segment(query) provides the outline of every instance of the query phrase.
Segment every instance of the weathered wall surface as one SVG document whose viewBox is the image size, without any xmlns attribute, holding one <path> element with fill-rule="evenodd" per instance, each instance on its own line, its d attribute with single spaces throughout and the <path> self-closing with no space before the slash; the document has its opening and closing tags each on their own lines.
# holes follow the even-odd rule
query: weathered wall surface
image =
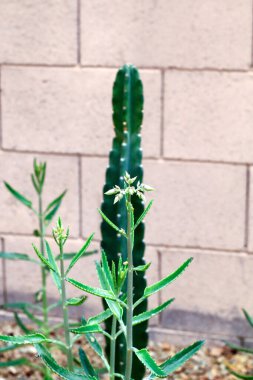
<svg viewBox="0 0 253 380">
<path fill-rule="evenodd" d="M 111 115 L 111 89 L 116 70 L 122 64 L 130 62 L 140 67 L 145 90 L 145 117 L 143 127 L 143 141 L 145 181 L 156 188 L 155 203 L 146 224 L 147 258 L 153 260 L 148 281 L 153 281 L 173 270 L 189 256 L 196 258 L 185 274 L 159 296 L 161 301 L 176 295 L 177 300 L 161 318 L 153 321 L 153 332 L 164 339 L 166 332 L 176 331 L 174 339 L 184 335 L 217 338 L 245 336 L 249 333 L 240 311 L 243 305 L 253 313 L 252 288 L 253 284 L 253 110 L 252 41 L 252 0 L 130 0 L 125 2 L 115 0 L 0 0 L 0 67 L 1 89 L 0 180 L 6 180 L 35 200 L 29 175 L 34 157 L 48 162 L 48 175 L 45 192 L 46 201 L 68 187 L 68 193 L 61 209 L 63 220 L 72 227 L 69 249 L 77 249 L 88 234 L 96 232 L 96 246 L 99 241 L 99 217 L 96 210 L 102 199 L 102 186 L 113 134 Z M 36 221 L 31 214 L 13 199 L 1 184 L 0 189 L 0 232 L 2 249 L 32 253 L 31 244 Z M 33 267 L 32 274 L 28 276 L 28 267 L 22 263 L 0 262 L 0 300 L 15 300 L 21 297 L 28 299 L 39 285 L 39 271 Z M 94 258 L 90 257 L 72 274 L 81 280 L 94 284 L 95 270 L 93 264 Z M 89 298 L 86 312 L 90 313 L 98 308 L 99 301 Z M 55 292 L 50 284 L 52 298 Z M 151 301 L 157 305 L 158 297 Z"/>
</svg>

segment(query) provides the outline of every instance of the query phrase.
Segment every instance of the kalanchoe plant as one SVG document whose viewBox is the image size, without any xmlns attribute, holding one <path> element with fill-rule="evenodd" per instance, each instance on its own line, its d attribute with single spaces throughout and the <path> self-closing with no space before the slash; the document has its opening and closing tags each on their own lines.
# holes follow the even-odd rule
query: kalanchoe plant
<svg viewBox="0 0 253 380">
<path fill-rule="evenodd" d="M 36 210 L 34 207 L 32 201 L 27 198 L 16 190 L 8 183 L 4 182 L 6 187 L 11 194 L 24 205 L 30 209 L 36 215 L 38 222 L 38 229 L 34 230 L 34 235 L 40 238 L 40 250 L 43 256 L 45 255 L 45 248 L 44 241 L 46 230 L 59 208 L 61 204 L 62 200 L 66 193 L 66 190 L 51 202 L 48 205 L 44 210 L 43 201 L 43 193 L 46 176 L 46 162 L 42 163 L 37 163 L 36 159 L 34 159 L 33 172 L 31 175 L 31 179 L 38 198 L 38 206 Z M 47 268 L 41 265 L 41 287 L 35 295 L 35 301 L 42 301 L 43 323 L 44 331 L 47 335 L 48 325 L 48 310 L 47 287 Z M 1 252 L 0 257 L 12 260 L 23 260 L 33 262 L 37 262 L 27 254 L 8 252 Z M 6 304 L 5 307 L 13 307 L 18 308 L 19 304 Z M 27 303 L 26 308 L 33 308 L 34 306 Z M 23 307 L 21 311 L 27 314 L 25 309 Z"/>
<path fill-rule="evenodd" d="M 69 374 L 73 371 L 76 370 L 72 350 L 73 345 L 78 336 L 73 337 L 70 331 L 72 328 L 76 327 L 76 323 L 70 323 L 68 309 L 70 307 L 82 305 L 86 299 L 85 295 L 68 299 L 66 292 L 66 277 L 79 259 L 89 253 L 87 250 L 93 238 L 93 234 L 88 238 L 80 250 L 72 256 L 72 258 L 66 270 L 65 267 L 64 247 L 69 235 L 69 229 L 65 230 L 62 225 L 61 219 L 59 218 L 56 226 L 53 230 L 53 236 L 59 250 L 59 254 L 53 254 L 49 243 L 45 240 L 45 251 L 43 255 L 39 248 L 33 245 L 34 250 L 41 263 L 51 275 L 59 293 L 59 301 L 54 304 L 49 306 L 49 309 L 56 306 L 61 306 L 63 321 L 55 326 L 50 325 L 49 332 L 55 332 L 59 329 L 63 328 L 64 332 L 64 341 L 52 338 L 50 334 L 46 334 L 43 330 L 43 326 L 36 332 L 23 327 L 23 331 L 28 335 L 20 336 L 0 336 L 0 340 L 13 345 L 18 346 L 26 344 L 34 344 L 40 356 L 47 362 L 48 366 L 43 369 L 44 379 L 51 379 L 51 371 L 55 372 L 59 371 L 59 375 L 66 379 L 65 373 Z M 56 347 L 66 354 L 67 360 L 67 369 L 66 369 L 59 370 L 48 349 L 48 347 Z M 73 379 L 83 378 L 73 373 Z M 26 360 L 19 364 L 29 364 Z M 57 367 L 55 371 L 53 366 Z"/>
<path fill-rule="evenodd" d="M 43 256 L 45 255 L 45 246 L 44 241 L 46 230 L 59 208 L 66 193 L 66 190 L 58 196 L 44 208 L 43 199 L 43 194 L 46 177 L 46 170 L 47 166 L 45 162 L 38 163 L 36 159 L 34 159 L 33 166 L 33 172 L 31 175 L 31 180 L 37 196 L 38 204 L 37 208 L 33 205 L 32 201 L 12 187 L 9 183 L 4 182 L 5 186 L 12 196 L 13 196 L 36 215 L 38 222 L 38 228 L 33 232 L 35 236 L 39 237 L 40 243 L 40 251 Z M 49 333 L 48 314 L 50 308 L 48 304 L 47 289 L 47 277 L 48 271 L 46 267 L 25 253 L 7 252 L 0 252 L 0 258 L 11 260 L 21 260 L 41 265 L 41 288 L 35 294 L 35 304 L 25 302 L 5 303 L 2 308 L 15 310 L 14 314 L 16 321 L 24 331 L 25 326 L 16 310 L 20 310 L 26 317 L 40 328 L 47 337 Z M 5 350 L 15 349 L 15 345 L 6 347 L 2 348 L 1 347 L 0 352 Z M 43 319 L 35 317 L 34 312 L 42 312 Z M 7 363 L 1 363 L 1 365 L 9 365 L 8 361 Z M 21 360 L 19 364 L 23 364 Z M 19 365 L 18 361 L 15 365 Z M 28 361 L 24 359 L 23 362 Z"/>
<path fill-rule="evenodd" d="M 202 347 L 204 341 L 198 341 L 174 355 L 159 365 L 155 361 L 146 348 L 139 349 L 133 346 L 133 327 L 138 325 L 165 310 L 175 299 L 170 299 L 157 307 L 133 316 L 134 309 L 148 298 L 168 285 L 184 272 L 193 259 L 188 259 L 175 271 L 163 279 L 145 288 L 143 295 L 134 302 L 133 293 L 133 273 L 146 271 L 151 264 L 134 267 L 133 262 L 133 248 L 136 228 L 146 216 L 152 204 L 150 202 L 137 220 L 135 216 L 132 200 L 135 196 L 143 198 L 146 191 L 152 191 L 151 187 L 139 183 L 134 187 L 135 178 L 131 178 L 126 172 L 124 179 L 124 187 L 110 189 L 107 194 L 115 196 L 114 202 L 123 202 L 127 213 L 127 230 L 117 227 L 100 209 L 99 212 L 107 224 L 126 239 L 128 256 L 125 262 L 120 256 L 117 267 L 113 262 L 110 269 L 106 254 L 102 250 L 101 262 L 95 262 L 101 288 L 86 285 L 67 276 L 72 267 L 82 255 L 93 236 L 88 239 L 84 246 L 73 258 L 67 270 L 64 269 L 63 252 L 63 246 L 68 236 L 68 230 L 65 234 L 60 218 L 54 234 L 55 241 L 60 248 L 61 265 L 60 270 L 57 266 L 55 258 L 47 247 L 47 257 L 43 256 L 36 248 L 36 253 L 45 266 L 49 269 L 60 292 L 64 320 L 65 342 L 56 341 L 37 333 L 20 337 L 6 336 L 0 336 L 0 340 L 8 341 L 17 344 L 34 344 L 40 356 L 48 368 L 62 378 L 67 380 L 86 379 L 99 379 L 99 373 L 94 369 L 82 348 L 79 349 L 80 365 L 74 363 L 71 349 L 73 344 L 80 335 L 85 334 L 87 340 L 92 348 L 101 358 L 110 376 L 110 380 L 117 378 L 128 380 L 135 379 L 132 375 L 132 361 L 134 354 L 150 373 L 145 379 L 165 378 L 183 364 Z M 65 292 L 65 280 L 84 292 L 103 298 L 108 306 L 105 310 L 87 321 L 83 317 L 81 325 L 73 327 L 69 323 L 66 308 L 68 304 Z M 122 335 L 127 343 L 125 353 L 126 361 L 125 374 L 115 373 L 115 362 L 116 354 L 115 350 L 117 339 Z M 56 363 L 44 343 L 56 344 L 66 350 L 68 357 L 68 368 L 63 367 Z M 96 339 L 94 333 L 104 334 L 111 342 L 109 363 L 102 348 Z M 103 323 L 109 318 L 113 318 L 110 333 L 104 330 Z M 127 292 L 121 292 L 126 282 L 127 286 Z M 126 322 L 124 316 L 124 311 L 126 311 Z M 115 330 L 118 323 L 119 329 Z M 70 332 L 77 335 L 71 336 Z"/>
</svg>

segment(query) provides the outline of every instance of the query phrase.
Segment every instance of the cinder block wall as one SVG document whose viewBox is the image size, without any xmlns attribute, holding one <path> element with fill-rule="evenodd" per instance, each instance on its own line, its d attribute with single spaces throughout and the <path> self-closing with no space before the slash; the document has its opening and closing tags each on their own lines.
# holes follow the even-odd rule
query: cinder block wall
<svg viewBox="0 0 253 380">
<path fill-rule="evenodd" d="M 29 175 L 34 157 L 48 162 L 48 174 L 45 192 L 45 202 L 67 187 L 68 193 L 61 209 L 63 220 L 72 229 L 68 250 L 76 249 L 92 231 L 96 232 L 95 246 L 99 246 L 99 217 L 96 210 L 101 201 L 103 181 L 113 134 L 111 115 L 111 87 L 117 68 L 125 62 L 130 62 L 140 67 L 145 89 L 145 116 L 143 128 L 143 140 L 145 181 L 156 188 L 154 205 L 146 224 L 147 259 L 153 261 L 148 279 L 150 283 L 173 270 L 188 257 L 193 256 L 195 260 L 185 274 L 160 295 L 151 300 L 151 305 L 175 295 L 176 301 L 162 317 L 153 321 L 153 333 L 161 339 L 204 336 L 215 339 L 249 337 L 250 333 L 239 310 L 243 306 L 253 313 L 253 206 L 253 175 L 253 87 L 252 64 L 252 0 L 127 0 L 0 0 L 0 59 L 1 93 L 0 178 L 9 182 L 35 200 Z M 12 199 L 2 184 L 0 190 L 0 222 L 1 248 L 10 251 L 28 252 L 32 255 L 31 242 L 37 239 L 31 236 L 37 222 L 29 211 Z M 39 285 L 39 270 L 23 263 L 0 262 L 1 300 L 11 301 L 30 298 Z M 71 275 L 88 283 L 95 284 L 94 257 L 89 257 Z M 99 301 L 91 297 L 85 306 L 87 315 L 99 309 Z M 75 289 L 69 288 L 70 294 L 76 294 Z M 50 283 L 51 295 L 56 295 Z"/>
</svg>

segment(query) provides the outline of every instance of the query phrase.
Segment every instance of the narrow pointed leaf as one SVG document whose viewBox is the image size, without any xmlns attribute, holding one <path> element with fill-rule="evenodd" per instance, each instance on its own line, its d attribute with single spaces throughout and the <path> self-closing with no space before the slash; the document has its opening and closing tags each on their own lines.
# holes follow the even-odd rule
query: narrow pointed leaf
<svg viewBox="0 0 253 380">
<path fill-rule="evenodd" d="M 60 276 L 59 269 L 57 265 L 56 261 L 50 247 L 49 243 L 46 241 L 45 240 L 46 252 L 47 250 L 48 259 L 50 264 L 54 269 L 52 272 L 52 277 L 55 284 L 59 292 L 61 293 L 61 281 Z"/>
<path fill-rule="evenodd" d="M 134 348 L 134 351 L 139 360 L 144 364 L 146 368 L 150 370 L 156 377 L 166 377 L 166 373 L 161 369 L 155 361 L 150 355 L 147 349 L 144 349 L 138 350 Z"/>
<path fill-rule="evenodd" d="M 30 334 L 32 333 L 30 329 L 28 329 L 22 320 L 17 312 L 15 312 L 14 315 L 15 320 L 17 324 L 25 334 Z"/>
<path fill-rule="evenodd" d="M 144 265 L 140 265 L 136 267 L 132 268 L 135 270 L 133 271 L 139 271 L 143 272 L 145 271 L 150 267 L 151 263 L 151 262 Z"/>
<path fill-rule="evenodd" d="M 67 281 L 76 287 L 84 291 L 85 292 L 92 294 L 99 297 L 108 299 L 113 300 L 115 300 L 116 299 L 113 293 L 105 290 L 103 289 L 92 287 L 83 284 L 73 279 L 69 278 L 67 278 L 66 281 Z"/>
<path fill-rule="evenodd" d="M 152 317 L 158 314 L 167 308 L 175 299 L 173 298 L 165 302 L 157 307 L 150 310 L 142 313 L 133 317 L 133 325 L 136 325 L 150 319 Z"/>
<path fill-rule="evenodd" d="M 40 344 L 36 344 L 36 346 L 35 347 L 40 357 L 49 369 L 53 372 L 58 375 L 62 378 L 66 380 L 91 380 L 92 378 L 85 375 L 80 375 L 69 371 L 57 364 L 55 360 L 53 358 L 50 353 L 44 346 Z"/>
<path fill-rule="evenodd" d="M 67 253 L 64 253 L 63 256 L 63 260 L 71 260 L 75 257 L 76 253 L 76 252 L 71 252 Z M 86 257 L 94 254 L 98 253 L 98 250 L 94 250 L 90 251 L 86 251 L 85 253 L 85 256 L 81 256 L 80 258 Z M 56 261 L 60 260 L 60 255 L 57 255 L 55 259 L 56 259 Z"/>
<path fill-rule="evenodd" d="M 244 375 L 239 373 L 235 371 L 229 366 L 226 367 L 229 372 L 236 377 L 240 379 L 247 380 L 253 380 L 253 374 L 251 375 Z"/>
<path fill-rule="evenodd" d="M 102 348 L 93 334 L 87 333 L 85 336 L 91 347 L 94 351 L 102 360 L 104 364 L 108 371 L 109 371 L 110 367 L 108 362 L 105 356 Z M 82 324 L 84 327 L 87 323 L 87 322 L 83 317 L 82 319 Z"/>
<path fill-rule="evenodd" d="M 47 267 L 54 272 L 55 272 L 55 269 L 50 263 L 40 252 L 36 246 L 32 244 L 34 250 L 37 255 L 43 264 Z"/>
<path fill-rule="evenodd" d="M 245 309 L 242 309 L 242 310 L 247 321 L 252 328 L 253 328 L 253 319 Z"/>
<path fill-rule="evenodd" d="M 24 307 L 22 310 L 23 312 L 28 318 L 39 326 L 42 327 L 43 325 L 43 321 L 38 318 L 31 312 L 29 310 L 27 307 Z"/>
<path fill-rule="evenodd" d="M 59 203 L 55 205 L 54 208 L 53 208 L 45 215 L 44 219 L 47 224 L 50 223 L 57 212 L 59 208 L 61 203 Z"/>
<path fill-rule="evenodd" d="M 86 301 L 87 297 L 88 296 L 79 296 L 81 297 L 77 297 L 71 298 L 66 301 L 66 305 L 69 306 L 79 306 L 81 305 Z"/>
<path fill-rule="evenodd" d="M 248 348 L 246 347 L 242 347 L 232 343 L 226 342 L 225 342 L 227 346 L 234 350 L 247 353 L 253 354 L 253 349 Z"/>
<path fill-rule="evenodd" d="M 109 308 L 104 311 L 103 311 L 96 316 L 89 318 L 87 323 L 90 324 L 97 324 L 101 323 L 112 316 L 113 315 L 112 311 Z"/>
<path fill-rule="evenodd" d="M 15 344 L 33 344 L 40 343 L 48 341 L 48 339 L 43 335 L 39 333 L 35 333 L 35 334 L 26 335 L 22 336 L 12 336 L 0 335 L 0 340 L 5 342 L 9 342 Z"/>
<path fill-rule="evenodd" d="M 0 258 L 11 260 L 16 260 L 27 261 L 35 263 L 40 265 L 40 262 L 30 257 L 29 255 L 21 253 L 9 252 L 0 252 Z"/>
<path fill-rule="evenodd" d="M 108 280 L 103 269 L 97 261 L 96 263 L 96 267 L 98 275 L 102 288 L 106 290 L 107 291 L 111 291 L 111 288 Z M 122 317 L 123 311 L 122 307 L 116 302 L 106 299 L 106 301 L 109 307 L 112 312 L 116 317 L 118 320 Z"/>
<path fill-rule="evenodd" d="M 41 306 L 27 302 L 14 302 L 10 303 L 5 303 L 1 305 L 4 308 L 10 308 L 23 310 L 28 308 L 40 311 L 42 311 L 42 310 Z"/>
<path fill-rule="evenodd" d="M 76 254 L 71 261 L 66 271 L 65 275 L 67 275 L 72 268 L 79 259 L 84 255 L 92 240 L 94 236 L 94 233 L 92 233 L 88 238 L 82 248 Z"/>
<path fill-rule="evenodd" d="M 103 249 L 102 252 L 102 262 L 103 270 L 109 284 L 112 291 L 115 291 L 113 278 L 109 266 L 107 258 L 105 253 Z"/>
<path fill-rule="evenodd" d="M 6 182 L 4 182 L 4 183 L 6 187 L 13 196 L 22 203 L 29 208 L 32 208 L 32 202 L 25 197 L 17 191 L 9 184 Z"/>
<path fill-rule="evenodd" d="M 90 362 L 85 352 L 82 348 L 79 348 L 79 355 L 83 370 L 84 370 L 85 375 L 91 376 L 95 376 L 96 377 L 97 375 L 95 371 L 90 363 Z"/>
<path fill-rule="evenodd" d="M 103 219 L 115 230 L 120 234 L 126 237 L 126 235 L 125 231 L 122 230 L 117 227 L 103 212 L 99 209 L 98 210 Z"/>
<path fill-rule="evenodd" d="M 63 193 L 62 193 L 56 198 L 51 202 L 48 205 L 45 211 L 46 212 L 48 211 L 60 202 L 61 202 L 67 191 L 66 189 Z"/>
<path fill-rule="evenodd" d="M 193 259 L 191 258 L 187 260 L 177 269 L 177 270 L 165 278 L 152 285 L 145 288 L 144 293 L 144 297 L 148 297 L 155 293 L 159 291 L 175 280 L 178 276 L 180 276 L 189 265 Z"/>
<path fill-rule="evenodd" d="M 160 365 L 160 368 L 165 372 L 166 376 L 167 376 L 172 373 L 180 367 L 188 360 L 203 346 L 204 342 L 205 341 L 197 341 L 197 342 L 180 351 L 172 357 L 170 358 Z M 151 375 L 149 379 L 155 379 L 155 375 Z"/>
<path fill-rule="evenodd" d="M 39 185 L 36 180 L 34 175 L 32 174 L 31 173 L 31 177 L 33 185 L 38 195 L 39 193 L 40 195 L 41 190 Z"/>
<path fill-rule="evenodd" d="M 87 323 L 85 326 L 81 326 L 77 328 L 72 328 L 69 330 L 73 333 L 78 334 L 95 333 L 103 333 L 103 330 L 99 324 L 93 324 L 91 325 Z"/>
<path fill-rule="evenodd" d="M 14 350 L 20 347 L 20 345 L 16 344 L 7 344 L 6 346 L 2 347 L 0 347 L 0 354 L 6 352 L 13 350 Z"/>
<path fill-rule="evenodd" d="M 45 161 L 43 165 L 42 173 L 40 181 L 41 190 L 42 189 L 44 184 L 46 173 L 46 165 L 47 165 Z"/>
<path fill-rule="evenodd" d="M 136 222 L 134 226 L 134 228 L 135 230 L 138 226 L 143 220 L 149 211 L 153 203 L 153 200 L 151 200 L 148 204 L 146 208 L 145 208 L 143 212 Z"/>
<path fill-rule="evenodd" d="M 0 362 L 0 368 L 12 367 L 17 366 L 28 365 L 30 363 L 28 359 L 26 358 L 20 358 L 18 359 L 11 360 L 4 362 Z"/>
</svg>

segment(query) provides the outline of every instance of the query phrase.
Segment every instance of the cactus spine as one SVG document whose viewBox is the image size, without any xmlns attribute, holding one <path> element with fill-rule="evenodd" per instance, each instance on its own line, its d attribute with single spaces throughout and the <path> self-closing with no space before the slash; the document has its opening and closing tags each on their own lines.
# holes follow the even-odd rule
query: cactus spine
<svg viewBox="0 0 253 380">
<path fill-rule="evenodd" d="M 103 189 L 104 193 L 115 185 L 123 187 L 123 176 L 126 171 L 133 177 L 137 176 L 141 183 L 143 178 L 141 141 L 140 133 L 143 117 L 143 86 L 137 69 L 131 65 L 125 65 L 118 72 L 114 83 L 112 100 L 113 110 L 113 119 L 115 130 L 112 149 L 109 156 L 109 166 L 106 171 L 106 182 Z M 127 260 L 127 249 L 126 240 L 120 236 L 103 221 L 101 224 L 101 232 L 102 236 L 101 247 L 105 250 L 110 266 L 113 260 L 117 266 L 119 256 L 119 252 L 122 256 L 123 260 Z M 113 198 L 105 196 L 101 208 L 104 213 L 116 224 L 121 228 L 126 229 L 127 221 L 127 217 L 125 208 L 121 201 L 112 207 Z M 134 266 L 143 265 L 145 245 L 143 240 L 144 236 L 144 224 L 142 223 L 136 228 L 136 234 L 133 253 L 134 259 Z M 116 352 L 117 354 L 115 371 L 124 375 L 125 361 L 125 354 L 126 346 L 122 333 L 117 340 Z M 133 341 L 134 347 L 139 348 L 146 347 L 148 340 L 147 327 L 147 323 L 145 322 L 135 328 L 133 334 Z M 138 275 L 134 273 L 134 295 L 136 299 L 140 298 L 146 286 L 146 280 L 143 272 L 138 272 Z M 133 366 L 132 379 L 137 380 L 142 379 L 144 375 L 144 367 L 134 356 L 133 361 Z M 136 218 L 140 216 L 143 211 L 144 206 L 140 199 L 135 196 L 133 202 Z M 135 313 L 138 314 L 147 310 L 147 302 L 143 302 L 135 309 Z M 107 320 L 106 329 L 110 334 L 112 320 Z M 109 354 L 110 347 L 107 341 L 107 353 Z"/>
</svg>

